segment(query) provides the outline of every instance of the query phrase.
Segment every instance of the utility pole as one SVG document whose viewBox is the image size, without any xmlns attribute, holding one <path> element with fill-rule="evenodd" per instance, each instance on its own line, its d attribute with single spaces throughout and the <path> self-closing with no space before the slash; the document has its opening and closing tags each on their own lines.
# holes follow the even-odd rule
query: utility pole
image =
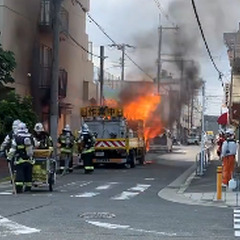
<svg viewBox="0 0 240 240">
<path fill-rule="evenodd" d="M 191 99 L 191 130 L 193 127 L 193 116 L 194 102 L 194 95 L 192 92 Z"/>
<path fill-rule="evenodd" d="M 102 107 L 104 103 L 103 99 L 104 101 L 103 97 L 103 93 L 104 77 L 104 62 L 105 58 L 104 53 L 104 46 L 100 46 L 100 72 L 99 76 L 100 88 L 100 104 Z"/>
<path fill-rule="evenodd" d="M 203 81 L 202 86 L 202 125 L 201 142 L 201 153 L 200 157 L 201 155 L 200 168 L 200 175 L 203 175 L 204 167 L 204 153 L 205 141 L 204 136 L 205 130 L 204 121 L 205 105 L 205 81 Z"/>
<path fill-rule="evenodd" d="M 157 90 L 159 95 L 160 93 L 160 83 L 162 63 L 161 56 L 162 44 L 163 30 L 178 30 L 179 28 L 178 26 L 174 27 L 163 27 L 161 24 L 158 29 L 159 33 L 158 51 L 157 68 Z"/>
<path fill-rule="evenodd" d="M 161 25 L 159 28 L 159 36 L 158 49 L 158 53 L 157 68 L 157 90 L 159 95 L 160 93 L 160 81 L 161 69 L 162 65 L 161 60 L 161 54 L 162 38 L 162 29 L 163 29 Z"/>
<path fill-rule="evenodd" d="M 59 47 L 60 25 L 60 15 L 61 5 L 63 0 L 52 0 L 53 8 L 53 48 L 52 69 L 52 73 L 51 88 L 50 93 L 51 91 L 50 102 L 50 133 L 53 140 L 54 154 L 56 157 L 57 153 L 57 148 L 58 126 L 58 122 L 59 94 L 59 62 Z"/>
<path fill-rule="evenodd" d="M 112 44 L 108 46 L 112 47 L 116 47 L 117 49 L 122 51 L 121 64 L 121 81 L 124 81 L 125 75 L 125 53 L 126 47 L 130 48 L 134 48 L 135 47 L 128 44 L 122 43 L 124 44 Z"/>
</svg>

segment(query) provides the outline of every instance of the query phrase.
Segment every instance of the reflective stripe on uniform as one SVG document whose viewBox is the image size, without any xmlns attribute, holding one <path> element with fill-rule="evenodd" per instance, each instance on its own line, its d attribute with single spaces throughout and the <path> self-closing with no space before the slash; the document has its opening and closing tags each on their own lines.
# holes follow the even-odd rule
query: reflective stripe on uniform
<svg viewBox="0 0 240 240">
<path fill-rule="evenodd" d="M 16 165 L 26 162 L 31 163 L 29 164 L 34 164 L 34 161 L 27 159 L 29 160 L 25 160 L 20 158 L 20 159 L 16 161 Z"/>
<path fill-rule="evenodd" d="M 68 153 L 72 153 L 72 149 L 61 148 L 60 151 L 63 152 Z"/>
<path fill-rule="evenodd" d="M 94 148 L 90 148 L 90 149 L 85 150 L 81 153 L 83 154 L 86 153 L 90 153 L 95 151 L 95 149 Z"/>
<path fill-rule="evenodd" d="M 94 170 L 94 167 L 92 166 L 85 166 L 84 168 L 87 170 Z"/>
<path fill-rule="evenodd" d="M 31 187 L 32 186 L 32 182 L 25 182 L 25 184 L 27 187 Z"/>
<path fill-rule="evenodd" d="M 26 147 L 23 145 L 17 145 L 17 149 L 24 149 Z"/>
<path fill-rule="evenodd" d="M 15 182 L 16 186 L 23 186 L 25 184 L 22 182 Z"/>
</svg>

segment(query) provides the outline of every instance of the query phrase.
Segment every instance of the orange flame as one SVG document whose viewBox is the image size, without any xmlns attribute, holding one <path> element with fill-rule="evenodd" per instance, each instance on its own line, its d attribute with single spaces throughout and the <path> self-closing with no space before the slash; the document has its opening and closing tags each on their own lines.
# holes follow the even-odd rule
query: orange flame
<svg viewBox="0 0 240 240">
<path fill-rule="evenodd" d="M 159 105 L 161 100 L 160 96 L 158 95 L 146 94 L 148 95 L 142 96 L 125 106 L 124 107 L 124 114 L 126 118 L 132 120 L 136 120 L 140 119 L 143 120 L 144 124 L 144 136 L 146 143 L 146 147 L 148 151 L 149 149 L 149 143 L 150 139 L 155 137 L 161 133 L 162 131 L 162 126 L 160 116 L 155 116 L 154 113 Z"/>
<path fill-rule="evenodd" d="M 162 129 L 163 129 L 160 116 L 156 116 L 154 113 L 159 105 L 162 98 L 158 95 L 154 95 L 151 93 L 146 93 L 146 95 L 138 97 L 129 103 L 123 105 L 124 115 L 128 120 L 142 120 L 144 124 L 144 138 L 146 143 L 146 147 L 148 151 L 149 149 L 149 143 L 150 139 L 151 139 L 162 133 Z M 119 105 L 117 101 L 113 99 L 107 99 L 105 102 L 106 105 L 110 107 L 118 107 Z"/>
<path fill-rule="evenodd" d="M 105 99 L 104 101 L 104 105 L 106 105 L 106 106 L 114 108 L 119 107 L 119 106 L 118 102 L 114 99 Z"/>
</svg>

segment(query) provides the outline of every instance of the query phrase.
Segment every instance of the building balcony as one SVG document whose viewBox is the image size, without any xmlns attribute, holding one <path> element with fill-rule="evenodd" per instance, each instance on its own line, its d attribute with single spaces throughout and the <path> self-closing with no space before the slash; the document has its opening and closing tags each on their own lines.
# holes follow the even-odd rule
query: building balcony
<svg viewBox="0 0 240 240">
<path fill-rule="evenodd" d="M 41 0 L 41 12 L 39 24 L 40 31 L 45 32 L 52 32 L 53 14 L 53 10 L 52 1 L 48 0 Z M 67 10 L 65 8 L 61 7 L 60 16 L 60 30 L 61 34 L 63 34 L 67 36 L 69 28 L 69 14 Z"/>
<path fill-rule="evenodd" d="M 51 84 L 51 73 L 52 75 L 51 67 L 41 67 L 39 82 L 39 88 L 41 89 L 50 90 Z M 59 99 L 65 98 L 67 95 L 68 74 L 65 69 L 60 69 L 59 72 L 59 83 L 58 81 L 59 89 Z"/>
</svg>

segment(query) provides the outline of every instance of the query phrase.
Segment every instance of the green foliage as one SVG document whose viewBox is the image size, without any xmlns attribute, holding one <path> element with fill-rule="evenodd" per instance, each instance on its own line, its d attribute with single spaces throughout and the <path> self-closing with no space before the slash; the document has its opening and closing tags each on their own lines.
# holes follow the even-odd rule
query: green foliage
<svg viewBox="0 0 240 240">
<path fill-rule="evenodd" d="M 4 136 L 5 135 L 10 131 L 12 130 L 12 122 L 17 119 L 21 120 L 22 122 L 26 123 L 29 129 L 32 129 L 37 121 L 37 116 L 33 110 L 32 107 L 32 98 L 28 96 L 22 98 L 18 95 L 11 91 L 7 96 L 5 99 L 0 101 L 0 135 Z"/>
<path fill-rule="evenodd" d="M 9 83 L 13 83 L 14 81 L 12 74 L 16 66 L 16 63 L 14 53 L 10 51 L 7 51 L 3 50 L 2 46 L 0 44 L 0 87 L 1 87 L 5 86 L 3 85 Z"/>
</svg>

